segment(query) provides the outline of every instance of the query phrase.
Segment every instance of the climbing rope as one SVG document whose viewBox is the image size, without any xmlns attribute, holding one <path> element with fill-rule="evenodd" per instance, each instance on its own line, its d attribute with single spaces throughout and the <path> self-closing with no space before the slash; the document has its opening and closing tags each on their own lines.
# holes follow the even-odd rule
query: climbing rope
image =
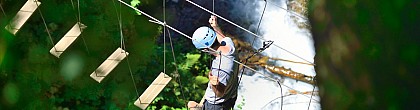
<svg viewBox="0 0 420 110">
<path fill-rule="evenodd" d="M 219 59 L 219 64 L 218 68 L 217 72 L 218 70 L 217 76 L 217 80 L 216 78 L 217 82 L 220 80 L 218 79 L 220 74 L 221 63 L 222 59 L 221 61 L 222 57 L 221 52 L 219 52 L 219 57 L 218 55 Z M 217 92 L 215 92 L 219 90 L 217 90 L 218 88 L 219 84 L 218 84 L 214 86 L 216 87 L 215 88 L 216 90 L 213 90 L 214 94 L 215 94 L 214 97 L 214 102 L 212 103 L 216 103 Z M 212 8 L 213 14 L 215 9 L 215 4 L 214 0 L 213 0 L 212 4 Z M 210 70 L 211 72 L 213 68 L 212 69 L 213 65 L 211 65 Z M 216 38 L 216 42 L 218 42 L 217 37 Z M 216 29 L 213 30 L 216 31 Z M 214 74 L 212 73 L 211 73 L 212 75 Z M 215 22 L 217 22 L 216 20 Z M 213 107 L 215 107 L 214 105 Z M 211 85 L 212 87 L 212 84 Z"/>
<path fill-rule="evenodd" d="M 283 95 L 279 97 L 273 99 L 267 103 L 263 107 L 261 107 L 262 110 L 263 108 L 267 107 L 268 105 L 277 100 L 277 99 L 280 99 L 283 100 L 283 98 L 288 96 L 292 96 L 293 94 L 287 94 L 283 96 Z M 287 105 L 288 103 L 285 104 L 281 104 L 281 106 L 283 106 L 283 105 Z M 308 102 L 304 102 L 304 103 L 308 103 Z M 303 102 L 301 102 L 302 104 Z M 282 107 L 281 108 L 282 109 Z M 281 103 L 282 103 L 282 102 Z M 290 104 L 290 103 L 289 103 Z"/>
<path fill-rule="evenodd" d="M 164 34 L 164 71 L 166 71 L 166 55 L 165 57 L 166 49 L 166 32 L 168 32 L 168 36 L 170 41 L 171 50 L 174 63 L 175 67 L 175 75 L 176 81 L 180 86 L 180 88 L 179 88 L 183 99 L 185 100 L 186 99 L 184 94 L 181 78 L 178 70 L 178 66 L 175 55 L 174 48 L 172 41 L 172 37 L 169 30 L 165 28 L 168 28 L 164 26 L 163 28 L 164 28 L 163 32 Z M 163 0 L 163 16 L 164 22 L 166 25 L 166 2 L 167 1 Z M 188 106 L 186 105 L 185 105 L 186 107 Z"/>
<path fill-rule="evenodd" d="M 114 0 L 112 0 L 114 7 L 117 17 L 119 26 L 120 35 L 121 41 L 120 40 L 121 45 L 120 43 L 121 48 L 126 51 L 126 46 L 124 41 L 124 37 L 122 29 L 122 16 L 121 9 L 122 11 L 121 7 L 122 7 L 120 3 L 119 8 L 119 13 L 118 11 Z M 133 74 L 129 60 L 129 57 L 127 53 L 128 52 L 124 52 L 127 58 L 126 60 L 129 70 L 130 74 L 136 94 L 137 95 L 136 98 L 139 97 L 140 97 L 140 95 L 138 91 L 137 86 L 135 82 Z M 140 102 L 141 104 L 141 100 L 139 100 Z"/>
<path fill-rule="evenodd" d="M 256 32 L 254 33 L 259 33 L 260 25 L 264 15 L 266 9 L 267 3 L 268 2 L 264 0 L 265 2 L 263 10 L 260 18 L 259 21 Z M 256 39 L 256 36 L 254 36 L 253 41 L 251 44 L 251 46 L 252 48 L 254 44 Z"/>
<path fill-rule="evenodd" d="M 167 28 L 163 27 L 163 35 L 164 33 L 163 42 L 163 46 L 164 44 L 163 49 L 164 47 L 163 51 L 164 61 L 163 66 L 164 64 L 164 73 L 166 73 L 166 29 Z M 163 0 L 163 20 L 165 24 L 166 22 L 166 13 L 165 8 L 166 10 L 165 0 Z"/>
<path fill-rule="evenodd" d="M 270 58 L 268 59 L 275 60 L 284 61 L 292 63 L 302 64 L 307 65 L 316 66 L 312 64 L 311 63 L 301 62 L 300 62 L 289 60 L 278 58 Z"/>
<path fill-rule="evenodd" d="M 80 15 L 81 17 L 80 10 L 80 2 L 81 1 L 77 0 L 77 14 L 75 14 L 75 16 L 77 20 L 79 26 L 79 30 L 82 32 L 83 31 L 82 28 L 81 19 Z M 89 55 L 90 53 L 90 52 L 88 48 L 87 44 L 82 34 L 80 34 L 81 37 L 84 44 L 85 48 L 88 53 Z M 73 9 L 74 10 L 76 11 L 73 0 L 71 0 L 71 2 Z"/>
<path fill-rule="evenodd" d="M 189 39 L 193 41 L 197 42 L 199 41 L 197 41 L 191 37 L 180 31 L 176 29 L 169 25 L 165 24 L 165 23 L 160 21 L 152 16 L 126 3 L 121 0 L 117 0 L 121 3 L 131 8 L 136 11 L 141 13 L 143 15 L 151 19 L 151 20 L 148 21 L 158 24 L 159 24 L 168 28 L 172 30 Z M 230 58 L 223 54 L 221 54 L 223 58 L 224 57 L 225 57 L 246 68 L 247 68 L 254 72 L 262 75 L 270 80 L 275 81 L 279 80 L 274 78 L 266 74 L 264 74 L 238 61 L 234 59 Z M 310 98 L 310 97 L 303 94 L 303 92 L 301 92 L 286 85 L 282 84 L 285 87 L 292 90 L 297 91 L 297 93 L 299 93 L 308 98 Z M 215 49 L 209 48 L 212 51 L 216 51 Z M 312 99 L 313 100 L 317 102 L 319 102 L 318 100 Z M 205 44 L 198 42 L 202 45 L 206 45 Z M 207 47 L 209 47 L 208 45 Z"/>
<path fill-rule="evenodd" d="M 260 25 L 264 15 L 267 3 L 266 1 L 264 7 L 264 8 L 260 18 L 256 32 L 257 34 L 259 31 Z M 248 59 L 246 59 L 244 64 L 246 65 L 249 60 L 249 59 L 255 55 L 257 54 L 253 54 L 250 56 L 246 58 Z M 239 82 L 240 84 L 244 71 L 245 68 L 242 68 L 241 74 L 239 80 Z M 252 44 L 251 42 L 251 46 L 252 48 L 256 39 L 256 37 L 255 35 Z"/>
<path fill-rule="evenodd" d="M 276 82 L 279 84 L 281 92 L 281 109 L 279 110 L 282 110 L 283 106 L 283 94 L 282 90 L 283 90 L 281 85 L 279 81 Z M 312 98 L 311 97 L 311 99 L 312 99 Z"/>
<path fill-rule="evenodd" d="M 4 4 L 2 3 L 0 3 L 0 7 L 2 11 L 4 16 L 5 16 L 6 19 L 8 19 L 8 18 L 4 10 L 2 5 Z M 10 22 L 7 23 L 10 25 Z"/>
<path fill-rule="evenodd" d="M 38 9 L 39 12 L 41 17 L 46 30 L 49 37 L 52 45 L 53 45 L 53 47 L 55 50 L 56 51 L 58 50 L 55 48 L 55 44 L 53 40 L 52 39 L 50 32 L 47 25 L 41 10 L 42 9 Z M 39 7 L 38 1 L 37 0 L 33 1 L 36 3 L 37 7 Z"/>
<path fill-rule="evenodd" d="M 240 26 L 225 18 L 213 12 L 212 12 L 205 8 L 189 0 L 185 0 L 188 2 L 203 10 L 208 12 L 212 14 L 213 15 L 214 15 L 223 20 L 224 20 L 229 23 L 247 32 L 260 39 L 264 41 L 269 41 L 267 40 L 261 36 L 254 33 Z M 272 44 L 276 47 L 279 48 L 296 57 L 307 62 L 315 65 L 315 64 L 303 58 L 298 55 L 293 53 L 293 52 L 286 50 L 288 49 L 283 48 L 276 44 Z"/>
<path fill-rule="evenodd" d="M 127 52 L 123 52 L 126 54 L 127 58 L 127 60 L 126 60 L 129 70 L 131 78 L 132 79 L 133 85 L 136 91 L 137 97 L 140 97 L 140 95 L 138 91 L 137 86 L 135 82 L 133 74 L 129 60 L 129 56 L 128 56 Z M 126 48 L 125 40 L 122 29 L 122 18 L 121 7 L 121 3 L 120 6 L 120 13 L 119 20 L 120 30 L 121 40 L 124 50 L 128 50 Z M 141 100 L 139 100 L 140 102 L 141 104 Z"/>
<path fill-rule="evenodd" d="M 219 56 L 219 64 L 218 68 L 217 81 L 219 84 L 216 85 L 215 84 L 215 88 L 216 90 L 213 90 L 215 94 L 214 99 L 214 103 L 216 103 L 216 99 L 217 95 L 216 92 L 217 90 L 220 83 L 219 82 L 218 80 L 220 79 L 218 79 L 220 74 L 221 68 L 220 70 L 221 66 L 222 62 L 221 64 L 222 59 L 221 61 L 222 57 L 222 56 L 221 52 L 218 52 L 219 54 L 218 58 Z M 213 67 L 212 69 L 213 65 L 211 65 L 211 67 L 210 71 L 212 71 Z M 211 74 L 213 74 L 212 72 Z M 213 107 L 215 107 L 214 105 Z"/>
<path fill-rule="evenodd" d="M 312 89 L 311 95 L 308 106 L 308 110 L 309 110 L 311 103 L 312 100 L 311 100 L 313 96 L 314 92 L 314 91 L 316 87 L 315 84 L 316 86 L 316 81 L 313 86 L 313 91 Z M 312 79 L 313 81 L 315 79 L 315 75 Z"/>
<path fill-rule="evenodd" d="M 214 0 L 213 0 L 212 4 L 213 2 L 212 6 L 212 10 L 214 14 L 214 8 L 215 10 L 214 4 L 215 4 Z"/>
<path fill-rule="evenodd" d="M 178 66 L 175 55 L 174 50 L 173 44 L 172 42 L 172 38 L 169 30 L 167 30 L 170 41 L 170 42 L 172 53 L 173 58 L 175 67 L 175 71 L 176 77 L 175 77 L 177 80 L 180 86 L 180 90 L 183 98 L 184 100 L 186 99 L 184 94 L 185 92 L 184 93 L 181 79 L 178 69 Z"/>
<path fill-rule="evenodd" d="M 265 2 L 262 14 L 261 15 L 257 28 L 256 33 L 258 33 L 260 28 L 260 25 L 264 15 L 266 8 L 267 4 L 266 0 Z M 275 81 L 279 84 L 281 92 L 281 110 L 282 110 L 283 106 L 283 100 L 282 87 L 279 81 Z M 239 81 L 240 84 L 244 71 L 245 67 L 244 69 L 243 67 L 241 73 Z M 246 59 L 244 64 L 246 65 L 249 59 L 250 58 L 254 56 L 255 55 L 257 54 L 254 54 L 250 56 Z M 254 44 L 256 39 L 256 37 L 255 35 L 252 44 L 251 42 L 251 46 L 252 48 Z M 258 53 L 257 51 L 256 53 Z"/>
<path fill-rule="evenodd" d="M 0 3 L 0 7 L 5 17 L 8 18 L 2 6 L 3 3 Z"/>
<path fill-rule="evenodd" d="M 0 7 L 2 11 L 4 16 L 6 17 L 4 17 L 7 21 L 7 25 L 11 26 L 10 20 L 7 20 L 8 18 L 7 14 L 6 14 L 2 5 L 4 4 L 2 3 L 0 3 Z M 53 40 L 51 38 L 50 36 L 50 40 Z"/>
<path fill-rule="evenodd" d="M 78 12 L 78 21 L 81 22 L 80 8 L 80 0 L 77 0 L 77 4 Z"/>
</svg>

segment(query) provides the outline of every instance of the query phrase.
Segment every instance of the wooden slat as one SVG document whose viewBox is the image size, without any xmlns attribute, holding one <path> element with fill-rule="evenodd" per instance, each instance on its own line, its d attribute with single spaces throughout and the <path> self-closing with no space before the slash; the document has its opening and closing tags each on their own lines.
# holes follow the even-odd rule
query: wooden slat
<svg viewBox="0 0 420 110">
<path fill-rule="evenodd" d="M 102 63 L 90 76 L 91 77 L 95 80 L 100 83 L 119 63 L 126 57 L 129 53 L 120 48 L 119 48 L 116 50 Z"/>
<path fill-rule="evenodd" d="M 170 81 L 172 78 L 165 74 L 166 73 L 161 72 L 159 75 L 145 91 L 135 102 L 134 104 L 142 109 L 146 109 L 148 106 L 156 97 Z"/>
<path fill-rule="evenodd" d="M 65 35 L 50 51 L 50 53 L 58 58 L 59 58 L 62 53 L 76 40 L 86 26 L 83 24 L 79 22 L 75 24 Z"/>
<path fill-rule="evenodd" d="M 11 21 L 10 24 L 5 27 L 6 31 L 7 30 L 14 35 L 16 35 L 16 34 L 34 12 L 38 7 L 37 4 L 39 5 L 42 3 L 35 0 L 28 0 L 24 5 L 14 17 Z"/>
</svg>

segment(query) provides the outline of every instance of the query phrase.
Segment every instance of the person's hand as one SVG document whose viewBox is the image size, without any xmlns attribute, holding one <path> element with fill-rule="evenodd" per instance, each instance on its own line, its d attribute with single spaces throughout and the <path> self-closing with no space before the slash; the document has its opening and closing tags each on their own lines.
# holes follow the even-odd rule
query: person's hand
<svg viewBox="0 0 420 110">
<path fill-rule="evenodd" d="M 219 84 L 218 77 L 217 76 L 213 76 L 211 72 L 209 72 L 209 76 L 208 74 L 210 84 L 216 86 L 214 85 L 218 85 Z"/>
<path fill-rule="evenodd" d="M 189 109 L 190 108 L 194 108 L 197 107 L 198 103 L 194 101 L 189 101 L 187 105 Z"/>
<path fill-rule="evenodd" d="M 217 21 L 217 17 L 213 15 L 211 15 L 211 17 L 209 19 L 209 24 L 212 26 L 210 27 L 214 27 L 212 28 L 218 27 Z"/>
</svg>

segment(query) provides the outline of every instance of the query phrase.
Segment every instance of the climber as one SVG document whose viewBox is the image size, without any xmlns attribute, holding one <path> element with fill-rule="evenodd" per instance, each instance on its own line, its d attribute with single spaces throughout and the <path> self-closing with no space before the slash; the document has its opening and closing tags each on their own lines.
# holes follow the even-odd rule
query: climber
<svg viewBox="0 0 420 110">
<path fill-rule="evenodd" d="M 208 74 L 209 82 L 204 96 L 204 100 L 203 104 L 199 104 L 191 100 L 188 104 L 189 108 L 201 107 L 205 110 L 221 110 L 219 109 L 228 110 L 233 109 L 236 100 L 237 94 L 238 77 L 237 72 L 234 71 L 237 66 L 235 64 L 232 59 L 235 59 L 234 55 L 235 49 L 234 44 L 231 38 L 225 36 L 222 32 L 217 23 L 217 19 L 215 16 L 211 16 L 209 20 L 210 25 L 213 29 L 204 26 L 197 29 L 193 34 L 193 43 L 196 48 L 204 52 L 211 54 L 216 57 L 212 61 L 211 70 Z M 215 52 L 208 48 L 209 47 L 217 51 Z"/>
</svg>

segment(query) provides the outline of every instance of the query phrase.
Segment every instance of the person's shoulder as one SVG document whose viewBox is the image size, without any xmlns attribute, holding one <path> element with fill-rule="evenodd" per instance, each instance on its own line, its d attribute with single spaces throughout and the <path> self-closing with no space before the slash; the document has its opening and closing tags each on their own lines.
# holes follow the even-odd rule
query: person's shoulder
<svg viewBox="0 0 420 110">
<path fill-rule="evenodd" d="M 221 40 L 223 41 L 230 42 L 234 42 L 233 41 L 230 37 L 226 37 Z"/>
<path fill-rule="evenodd" d="M 227 37 L 222 38 L 228 40 L 233 40 L 231 38 L 226 36 Z"/>
<path fill-rule="evenodd" d="M 232 39 L 229 37 L 225 37 L 223 38 L 221 43 L 223 44 L 221 45 L 229 45 L 234 47 L 234 43 Z"/>
<path fill-rule="evenodd" d="M 229 50 L 229 54 L 233 54 L 235 50 L 235 45 L 233 41 L 230 37 L 226 37 L 221 40 L 226 43 L 227 47 L 231 48 Z"/>
</svg>

